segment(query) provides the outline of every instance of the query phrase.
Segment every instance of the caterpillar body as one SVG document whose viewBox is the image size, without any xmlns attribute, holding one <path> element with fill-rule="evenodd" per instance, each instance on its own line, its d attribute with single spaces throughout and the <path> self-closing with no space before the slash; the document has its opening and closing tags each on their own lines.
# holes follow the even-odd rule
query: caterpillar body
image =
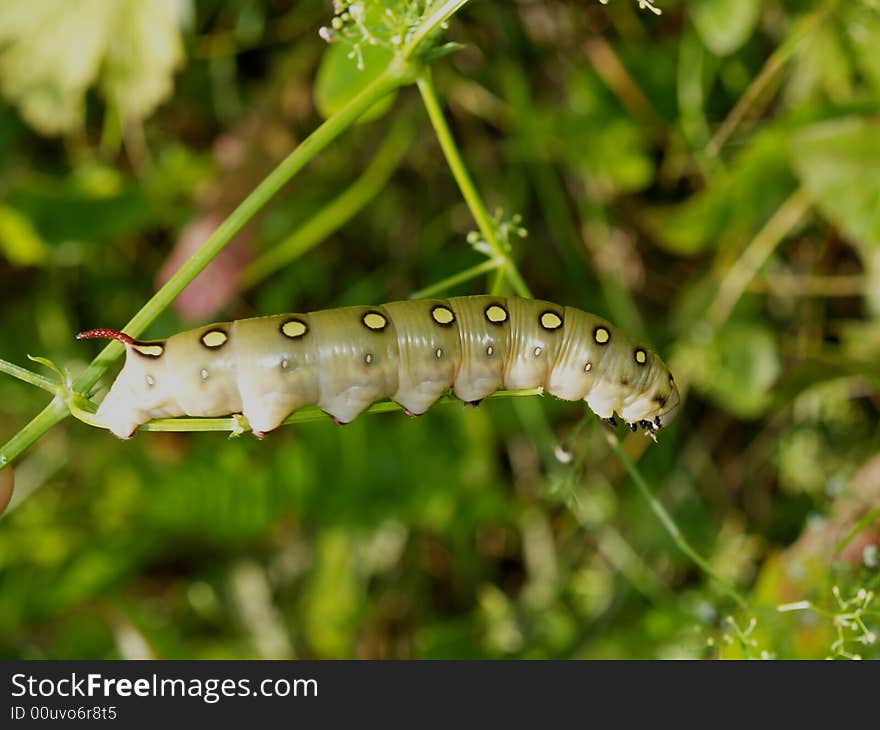
<svg viewBox="0 0 880 730">
<path fill-rule="evenodd" d="M 299 314 L 272 315 L 204 326 L 160 340 L 138 340 L 115 330 L 89 330 L 77 338 L 107 337 L 122 341 L 126 348 L 126 362 L 98 409 L 97 416 L 116 436 L 128 439 L 141 424 L 156 418 L 187 416 L 213 417 L 242 413 L 257 437 L 277 427 L 294 409 L 315 404 L 341 424 L 352 420 L 377 399 L 391 398 L 412 415 L 422 414 L 450 388 L 458 398 L 472 405 L 498 389 L 517 390 L 539 388 L 565 401 L 584 400 L 598 416 L 613 421 L 615 412 L 635 430 L 640 425 L 651 434 L 669 420 L 680 402 L 673 376 L 660 358 L 603 319 L 572 307 L 515 297 L 467 296 L 454 298 L 400 301 L 374 307 L 356 306 Z"/>
</svg>

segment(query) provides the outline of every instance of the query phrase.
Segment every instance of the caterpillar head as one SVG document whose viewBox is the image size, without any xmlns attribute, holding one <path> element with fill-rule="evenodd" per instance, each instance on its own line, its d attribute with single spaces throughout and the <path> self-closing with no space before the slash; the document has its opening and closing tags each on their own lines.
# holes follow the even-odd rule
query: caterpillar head
<svg viewBox="0 0 880 730">
<path fill-rule="evenodd" d="M 634 427 L 641 424 L 649 433 L 669 424 L 675 416 L 680 403 L 680 395 L 673 377 L 665 363 L 658 356 L 651 354 L 648 371 L 630 397 L 625 400 L 619 414 L 628 423 Z"/>
</svg>

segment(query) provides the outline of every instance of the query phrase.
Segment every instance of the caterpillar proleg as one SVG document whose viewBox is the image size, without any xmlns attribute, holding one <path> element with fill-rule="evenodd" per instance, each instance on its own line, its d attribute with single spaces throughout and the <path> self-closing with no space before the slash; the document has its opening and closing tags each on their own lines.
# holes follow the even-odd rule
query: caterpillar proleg
<svg viewBox="0 0 880 730">
<path fill-rule="evenodd" d="M 350 422 L 374 401 L 389 397 L 413 415 L 424 413 L 447 390 L 471 404 L 502 388 L 512 390 L 540 388 L 567 401 L 584 400 L 599 417 L 612 420 L 615 413 L 635 429 L 640 426 L 652 434 L 670 419 L 680 400 L 674 380 L 663 360 L 603 319 L 574 308 L 537 300 L 484 296 L 401 301 L 373 307 L 356 306 L 299 314 L 281 314 L 207 325 L 160 340 L 138 340 L 118 331 L 101 329 L 79 333 L 78 338 L 106 337 L 120 340 L 126 347 L 126 363 L 98 408 L 97 417 L 117 436 L 128 439 L 140 425 L 152 419 L 182 416 L 214 417 L 242 413 L 258 437 L 278 426 L 292 411 L 315 404 L 340 423 Z"/>
</svg>

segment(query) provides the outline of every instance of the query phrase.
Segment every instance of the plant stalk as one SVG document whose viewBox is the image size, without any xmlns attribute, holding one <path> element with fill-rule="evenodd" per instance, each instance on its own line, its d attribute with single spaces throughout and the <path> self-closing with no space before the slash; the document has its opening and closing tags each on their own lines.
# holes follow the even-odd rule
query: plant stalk
<svg viewBox="0 0 880 730">
<path fill-rule="evenodd" d="M 54 395 L 58 392 L 58 385 L 47 378 L 43 376 L 4 360 L 0 359 L 0 372 L 4 373 L 42 389 Z"/>
<path fill-rule="evenodd" d="M 617 437 L 613 434 L 608 434 L 607 438 L 612 449 L 621 460 L 630 476 L 649 505 L 678 548 L 694 562 L 703 572 L 716 581 L 722 591 L 732 598 L 742 609 L 748 609 L 748 604 L 745 598 L 716 572 L 706 559 L 701 556 L 689 543 L 677 525 L 672 517 L 651 491 L 638 469 L 622 447 Z"/>
<path fill-rule="evenodd" d="M 417 83 L 429 117 L 450 169 L 484 239 L 496 256 L 505 262 L 504 266 L 499 268 L 497 275 L 505 275 L 518 295 L 528 298 L 532 296 L 528 287 L 499 240 L 494 226 L 487 211 L 466 168 L 445 118 L 429 74 L 426 70 L 419 77 Z"/>
</svg>

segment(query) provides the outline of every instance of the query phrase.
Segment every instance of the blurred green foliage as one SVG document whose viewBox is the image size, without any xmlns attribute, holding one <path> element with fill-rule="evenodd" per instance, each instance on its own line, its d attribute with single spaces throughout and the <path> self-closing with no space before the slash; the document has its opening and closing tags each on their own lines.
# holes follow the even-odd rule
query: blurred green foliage
<svg viewBox="0 0 880 730">
<path fill-rule="evenodd" d="M 640 11 L 638 2 L 517 1 L 468 3 L 445 34 L 464 47 L 433 63 L 433 78 L 465 162 L 489 208 L 521 215 L 528 237 L 511 236 L 512 254 L 534 295 L 602 314 L 656 346 L 688 389 L 683 412 L 654 445 L 635 434 L 622 443 L 690 543 L 750 600 L 739 609 L 678 549 L 609 448 L 605 429 L 579 407 L 545 398 L 487 402 L 478 410 L 442 405 L 415 421 L 396 414 L 366 416 L 341 430 L 328 421 L 283 428 L 263 441 L 212 434 L 143 433 L 127 443 L 72 420 L 52 430 L 15 464 L 16 496 L 0 523 L 0 655 L 7 657 L 826 657 L 879 656 L 880 365 L 880 4 L 876 0 L 658 1 L 662 15 Z M 0 0 L 0 353 L 23 366 L 29 354 L 47 356 L 77 374 L 95 351 L 72 335 L 91 326 L 119 326 L 150 297 L 164 264 L 181 261 L 286 154 L 370 76 L 384 51 L 352 52 L 359 35 L 326 46 L 318 28 L 337 33 L 330 2 L 281 0 L 90 2 Z M 474 227 L 415 90 L 405 89 L 326 149 L 241 235 L 149 330 L 158 337 L 209 317 L 236 317 L 397 299 L 482 262 L 466 235 Z M 237 279 L 248 264 L 291 237 L 356 182 L 391 133 L 412 141 L 394 173 L 374 173 L 364 193 L 344 199 L 344 224 L 319 245 L 298 243 L 296 257 L 272 276 Z M 8 441 L 45 403 L 45 394 L 5 376 L 0 381 L 0 441 Z M 399 0 L 394 12 L 422 11 L 424 3 Z M 488 286 L 477 279 L 452 291 L 475 294 Z"/>
</svg>

